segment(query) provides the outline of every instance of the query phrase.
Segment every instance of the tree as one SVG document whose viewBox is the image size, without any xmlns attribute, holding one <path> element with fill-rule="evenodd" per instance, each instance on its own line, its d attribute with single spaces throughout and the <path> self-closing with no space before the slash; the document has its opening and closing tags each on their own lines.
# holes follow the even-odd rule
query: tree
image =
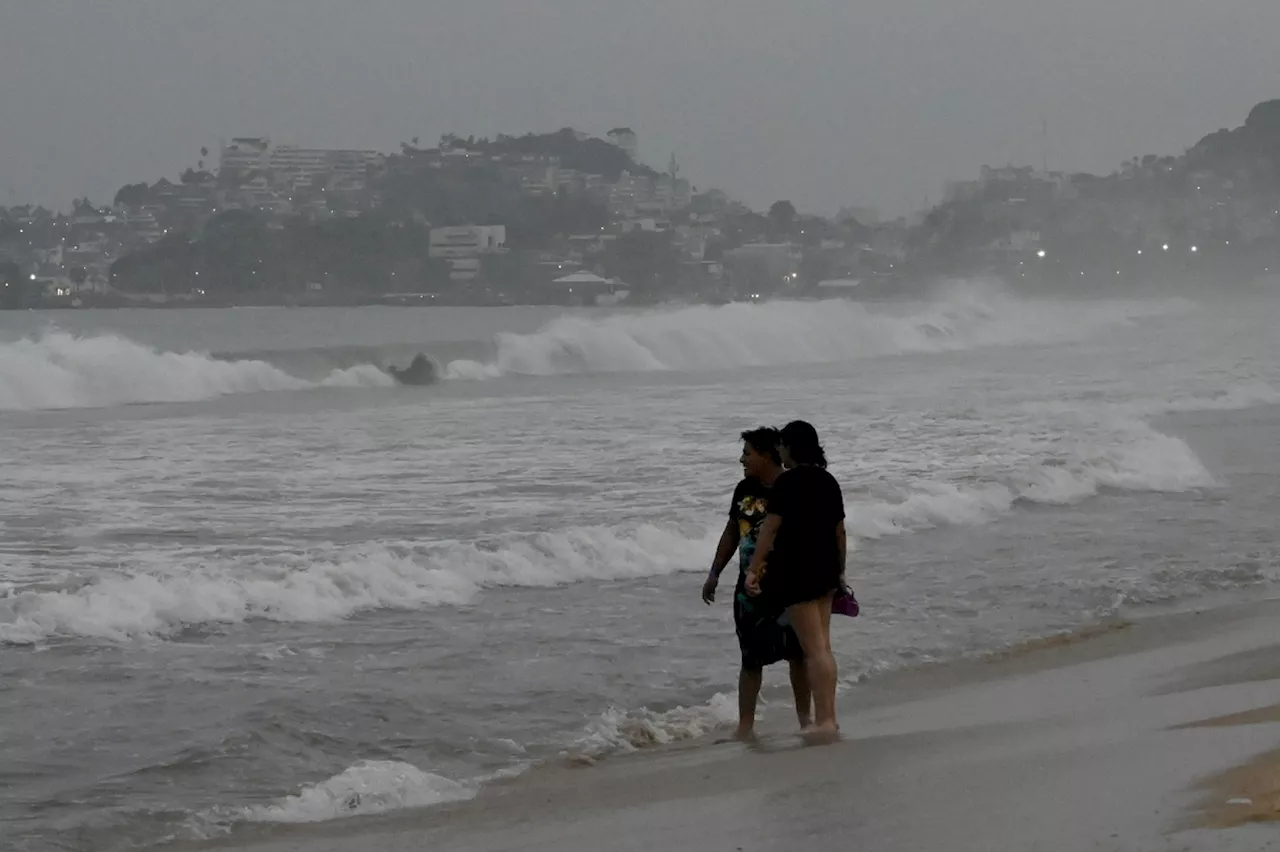
<svg viewBox="0 0 1280 852">
<path fill-rule="evenodd" d="M 1253 107 L 1245 121 L 1245 127 L 1255 133 L 1265 135 L 1280 135 L 1280 100 L 1270 100 L 1258 104 Z"/>
<path fill-rule="evenodd" d="M 768 213 L 768 218 L 776 236 L 789 236 L 797 213 L 795 206 L 788 200 L 779 200 L 772 204 Z"/>
<path fill-rule="evenodd" d="M 116 194 L 114 198 L 114 205 L 130 207 L 139 206 L 146 202 L 149 194 L 149 187 L 144 181 L 143 183 L 129 184 L 122 187 Z"/>
</svg>

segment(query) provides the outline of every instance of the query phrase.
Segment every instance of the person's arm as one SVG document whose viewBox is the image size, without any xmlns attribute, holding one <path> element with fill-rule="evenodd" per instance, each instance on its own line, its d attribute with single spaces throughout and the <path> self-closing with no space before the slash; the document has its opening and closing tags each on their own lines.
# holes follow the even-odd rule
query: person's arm
<svg viewBox="0 0 1280 852">
<path fill-rule="evenodd" d="M 710 574 L 718 579 L 736 553 L 740 541 L 739 526 L 735 519 L 731 518 L 727 521 L 718 543 Z"/>
<path fill-rule="evenodd" d="M 736 552 L 740 539 L 739 527 L 735 517 L 730 517 L 727 521 L 719 541 L 710 571 L 702 590 L 702 600 L 709 605 L 714 602 L 716 590 L 719 578 Z"/>
<path fill-rule="evenodd" d="M 782 516 L 770 512 L 761 526 L 752 560 L 745 581 L 745 587 L 749 594 L 756 595 L 760 594 L 760 580 L 766 560 L 773 548 L 777 532 L 782 522 Z"/>
</svg>

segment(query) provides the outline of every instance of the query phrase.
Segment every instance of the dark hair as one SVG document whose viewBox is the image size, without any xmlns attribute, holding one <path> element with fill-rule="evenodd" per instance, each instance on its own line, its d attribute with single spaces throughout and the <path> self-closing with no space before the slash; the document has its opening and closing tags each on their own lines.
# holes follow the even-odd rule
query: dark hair
<svg viewBox="0 0 1280 852">
<path fill-rule="evenodd" d="M 761 427 L 741 432 L 741 439 L 759 454 L 768 456 L 776 465 L 781 463 L 779 448 L 781 440 L 779 431 L 771 427 Z"/>
<path fill-rule="evenodd" d="M 798 420 L 788 423 L 780 432 L 780 442 L 788 448 L 791 457 L 796 464 L 810 464 L 823 468 L 827 468 L 827 460 L 815 428 L 807 421 Z"/>
</svg>

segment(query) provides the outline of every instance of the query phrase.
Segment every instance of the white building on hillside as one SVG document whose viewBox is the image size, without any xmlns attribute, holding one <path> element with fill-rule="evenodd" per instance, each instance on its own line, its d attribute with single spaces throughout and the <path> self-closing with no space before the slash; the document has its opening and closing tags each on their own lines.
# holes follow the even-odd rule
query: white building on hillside
<svg viewBox="0 0 1280 852">
<path fill-rule="evenodd" d="M 270 172 L 273 185 L 290 187 L 312 185 L 326 185 L 332 182 L 362 185 L 369 168 L 383 161 L 384 155 L 374 151 L 339 149 L 314 149 L 291 145 L 272 145 L 267 137 L 240 137 L 223 146 L 220 155 L 220 171 L 230 171 L 242 174 Z"/>
<path fill-rule="evenodd" d="M 473 280 L 479 273 L 482 256 L 505 252 L 506 229 L 504 225 L 468 225 L 430 229 L 428 256 L 432 258 L 447 259 L 451 264 L 450 279 L 457 281 Z"/>
<path fill-rule="evenodd" d="M 270 140 L 265 137 L 241 137 L 233 139 L 221 149 L 219 166 L 220 172 L 227 171 L 242 173 L 253 171 L 265 171 L 269 164 Z"/>
<path fill-rule="evenodd" d="M 382 157 L 378 152 L 346 149 L 312 149 L 289 145 L 280 145 L 270 150 L 269 167 L 275 184 L 288 186 L 325 184 L 338 180 L 351 184 L 362 185 L 369 169 L 378 164 Z"/>
<path fill-rule="evenodd" d="M 504 225 L 467 225 L 461 226 L 434 228 L 430 231 L 428 255 L 433 258 L 458 258 L 505 251 L 506 229 Z"/>
</svg>

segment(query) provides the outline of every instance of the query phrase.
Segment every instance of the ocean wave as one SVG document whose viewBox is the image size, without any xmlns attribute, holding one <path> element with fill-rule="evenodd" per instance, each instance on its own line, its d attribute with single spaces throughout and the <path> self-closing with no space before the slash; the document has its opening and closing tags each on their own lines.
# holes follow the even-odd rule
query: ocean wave
<svg viewBox="0 0 1280 852">
<path fill-rule="evenodd" d="M 199 822 L 224 831 L 235 823 L 310 823 L 383 813 L 398 809 L 427 807 L 474 798 L 487 782 L 519 775 L 538 763 L 514 763 L 493 775 L 460 781 L 427 771 L 407 762 L 389 760 L 362 760 L 324 781 L 303 785 L 296 794 L 284 796 L 268 803 L 234 809 L 220 808 L 203 815 Z M 718 693 L 705 703 L 656 711 L 643 707 L 631 711 L 612 706 L 587 724 L 559 754 L 559 759 L 575 764 L 592 763 L 607 756 L 698 739 L 732 724 L 737 718 L 736 694 Z M 503 745 L 523 755 L 526 748 L 504 739 Z"/>
<path fill-rule="evenodd" d="M 1090 399 L 1087 411 L 1082 409 L 1080 403 L 1072 400 L 1040 401 L 1025 403 L 1019 407 L 1024 411 L 1056 417 L 1067 416 L 1079 420 L 1091 415 L 1096 419 L 1105 417 L 1135 419 L 1157 418 L 1166 415 L 1218 411 L 1237 411 L 1280 404 L 1280 393 L 1270 384 L 1260 381 L 1248 381 L 1235 384 L 1213 391 L 1172 392 L 1168 395 L 1109 400 Z"/>
<path fill-rule="evenodd" d="M 58 636 L 77 636 L 115 641 L 171 636 L 192 626 L 236 624 L 255 619 L 289 622 L 328 622 L 372 609 L 416 609 L 469 603 L 482 589 L 497 587 L 551 587 L 581 581 L 648 577 L 701 567 L 714 547 L 714 538 L 689 537 L 676 530 L 645 525 L 632 528 L 581 527 L 530 536 L 512 536 L 491 545 L 453 541 L 391 545 L 377 544 L 274 555 L 221 564 L 188 563 L 171 566 L 162 574 L 139 571 L 114 572 L 74 589 L 11 589 L 0 600 L 0 642 L 27 644 Z"/>
<path fill-rule="evenodd" d="M 114 641 L 171 636 L 194 626 L 235 624 L 257 619 L 285 622 L 327 622 L 375 609 L 416 609 L 469 603 L 484 589 L 499 587 L 551 587 L 583 581 L 633 579 L 702 570 L 714 549 L 716 528 L 701 535 L 677 528 L 645 524 L 627 527 L 577 527 L 531 535 L 510 535 L 485 543 L 457 541 L 382 543 L 255 556 L 223 563 L 185 562 L 164 567 L 110 572 L 76 588 L 58 589 L 9 587 L 0 598 L 0 643 L 32 644 L 56 637 L 83 637 Z M 933 527 L 982 524 L 1010 512 L 1019 501 L 1059 505 L 1082 500 L 1104 489 L 1173 492 L 1214 486 L 1214 478 L 1184 442 L 1137 422 L 1098 444 L 1083 443 L 1059 457 L 1036 460 L 987 482 L 913 481 L 899 494 L 882 494 L 870 499 L 847 498 L 848 526 L 855 539 L 874 539 Z"/>
<path fill-rule="evenodd" d="M 232 394 L 272 391 L 294 391 L 322 387 L 355 387 L 392 386 L 395 380 L 371 364 L 335 369 L 315 382 L 296 377 L 267 362 L 258 360 L 220 360 L 204 353 L 160 351 L 115 334 L 80 336 L 53 330 L 38 337 L 0 343 L 0 411 L 18 411 L 107 407 L 126 404 L 199 401 Z"/>
<path fill-rule="evenodd" d="M 195 822 L 203 827 L 198 835 L 222 834 L 238 823 L 311 823 L 378 814 L 400 809 L 429 807 L 474 798 L 486 783 L 515 776 L 545 761 L 514 763 L 492 775 L 459 781 L 427 771 L 407 762 L 393 760 L 361 760 L 326 780 L 301 786 L 297 792 L 263 804 L 234 808 L 220 807 L 200 815 Z M 592 763 L 607 756 L 701 738 L 737 721 L 736 694 L 717 693 L 705 704 L 678 707 L 659 712 L 643 707 L 633 711 L 611 707 L 589 723 L 558 756 L 573 764 Z M 513 751 L 524 754 L 527 749 L 507 739 L 500 741 Z"/>
<path fill-rule="evenodd" d="M 1250 382 L 1231 386 L 1216 393 L 1194 395 L 1160 400 L 1138 401 L 1120 404 L 1117 409 L 1135 416 L 1155 416 L 1165 414 L 1188 413 L 1208 411 L 1235 411 L 1271 405 L 1280 404 L 1280 391 L 1263 382 Z"/>
<path fill-rule="evenodd" d="M 875 310 L 853 301 L 738 303 L 721 306 L 691 306 L 597 317 L 564 315 L 532 334 L 501 334 L 496 337 L 497 355 L 491 362 L 458 359 L 447 364 L 443 374 L 453 379 L 483 379 L 506 375 L 546 376 L 560 374 L 702 370 L 837 362 L 893 354 L 943 352 L 992 346 L 1063 342 L 1083 339 L 1104 328 L 1125 325 L 1143 318 L 1190 310 L 1186 300 L 1045 302 L 1016 297 L 998 285 L 985 282 L 956 282 L 940 290 L 937 299 L 900 316 L 883 307 Z"/>
<path fill-rule="evenodd" d="M 1092 497 L 1105 489 L 1175 493 L 1217 486 L 1215 478 L 1185 441 L 1161 432 L 1139 421 L 1125 423 L 1108 437 L 1078 442 L 1069 451 L 1023 466 L 991 482 L 969 484 L 944 481 L 915 481 L 900 499 L 850 505 L 846 525 L 856 538 L 872 539 L 946 525 L 981 525 L 1008 513 L 1019 502 L 1064 506 Z"/>
</svg>

